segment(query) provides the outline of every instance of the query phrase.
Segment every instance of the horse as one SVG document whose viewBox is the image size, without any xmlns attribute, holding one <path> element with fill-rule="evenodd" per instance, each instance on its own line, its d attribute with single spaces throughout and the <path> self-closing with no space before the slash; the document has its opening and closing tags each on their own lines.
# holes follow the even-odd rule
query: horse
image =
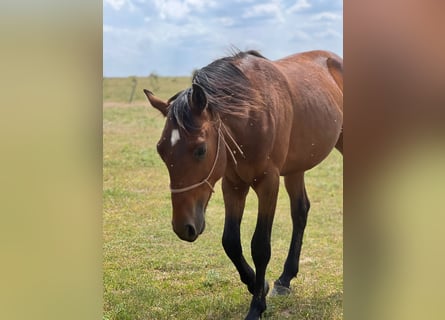
<svg viewBox="0 0 445 320">
<path fill-rule="evenodd" d="M 222 178 L 222 189 L 225 208 L 225 220 L 222 238 L 223 248 L 239 273 L 241 280 L 252 295 L 250 307 L 245 319 L 259 319 L 266 308 L 266 296 L 270 288 L 264 274 L 271 255 L 271 231 L 276 207 L 280 176 L 284 176 L 285 187 L 290 199 L 293 230 L 289 249 L 282 273 L 274 283 L 272 294 L 283 295 L 290 293 L 290 282 L 298 273 L 301 247 L 310 204 L 306 191 L 304 179 L 305 172 L 320 163 L 335 147 L 343 154 L 343 60 L 333 53 L 319 50 L 299 53 L 274 61 L 269 60 L 257 51 L 252 50 L 243 52 L 238 51 L 228 56 L 216 60 L 194 73 L 191 87 L 179 92 L 166 101 L 158 98 L 151 91 L 144 89 L 150 104 L 164 115 L 167 120 L 156 149 L 169 171 L 172 209 L 172 228 L 180 239 L 192 242 L 205 230 L 205 210 L 213 192 L 215 183 Z M 258 197 L 258 212 L 256 226 L 251 242 L 251 252 L 255 270 L 245 261 L 240 240 L 240 228 L 247 194 L 251 187 Z"/>
</svg>

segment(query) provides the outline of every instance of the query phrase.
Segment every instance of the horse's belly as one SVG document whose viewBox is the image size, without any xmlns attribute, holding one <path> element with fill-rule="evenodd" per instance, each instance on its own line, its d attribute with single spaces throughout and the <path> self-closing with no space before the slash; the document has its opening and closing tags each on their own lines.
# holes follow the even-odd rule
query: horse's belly
<svg viewBox="0 0 445 320">
<path fill-rule="evenodd" d="M 326 158 L 335 146 L 338 140 L 342 126 L 342 115 L 341 111 L 333 109 L 328 113 L 322 116 L 311 118 L 307 118 L 306 121 L 297 120 L 297 122 L 293 127 L 289 141 L 289 146 L 287 156 L 281 171 L 282 176 L 293 172 L 309 170 Z"/>
</svg>

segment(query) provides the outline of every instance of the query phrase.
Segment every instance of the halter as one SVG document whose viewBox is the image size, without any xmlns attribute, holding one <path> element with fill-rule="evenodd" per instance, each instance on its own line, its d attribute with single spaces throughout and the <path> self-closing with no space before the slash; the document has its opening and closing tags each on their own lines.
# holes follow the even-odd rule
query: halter
<svg viewBox="0 0 445 320">
<path fill-rule="evenodd" d="M 208 185 L 212 192 L 214 192 L 214 190 L 212 186 L 208 180 L 211 176 L 216 166 L 217 161 L 219 156 L 220 143 L 221 137 L 221 120 L 220 122 L 219 120 L 217 149 L 215 159 L 212 167 L 208 175 L 205 179 L 198 183 L 182 188 L 170 188 L 171 193 L 180 193 L 188 191 L 198 187 L 204 184 Z"/>
<path fill-rule="evenodd" d="M 191 185 L 183 188 L 170 188 L 170 193 L 182 193 L 196 188 L 206 183 L 214 194 L 215 191 L 211 184 L 208 180 L 211 176 L 216 166 L 217 161 L 219 156 L 220 145 L 221 139 L 222 139 L 226 147 L 231 155 L 236 166 L 237 162 L 235 158 L 234 154 L 228 145 L 224 138 L 221 128 L 223 126 L 225 131 L 240 152 L 244 159 L 245 158 L 244 154 L 240 147 L 236 142 L 220 119 L 218 119 L 219 124 L 218 131 L 217 149 L 214 162 L 210 171 L 207 177 L 200 182 Z"/>
</svg>

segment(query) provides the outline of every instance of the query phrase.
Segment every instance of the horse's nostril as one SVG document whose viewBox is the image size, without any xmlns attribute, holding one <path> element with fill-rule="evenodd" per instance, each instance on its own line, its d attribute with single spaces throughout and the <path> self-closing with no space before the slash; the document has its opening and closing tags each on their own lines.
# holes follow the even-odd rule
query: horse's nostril
<svg viewBox="0 0 445 320">
<path fill-rule="evenodd" d="M 189 239 L 194 239 L 196 236 L 196 232 L 195 227 L 189 224 L 188 223 L 185 227 L 186 229 L 186 233 Z"/>
</svg>

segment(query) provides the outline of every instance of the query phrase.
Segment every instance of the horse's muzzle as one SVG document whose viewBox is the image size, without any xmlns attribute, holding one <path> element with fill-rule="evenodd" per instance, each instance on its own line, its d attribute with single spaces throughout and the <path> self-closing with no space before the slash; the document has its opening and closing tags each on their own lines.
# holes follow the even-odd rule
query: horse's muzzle
<svg viewBox="0 0 445 320">
<path fill-rule="evenodd" d="M 192 221 L 182 222 L 183 221 L 178 222 L 172 221 L 173 231 L 177 234 L 180 239 L 185 241 L 192 242 L 196 240 L 200 234 L 204 232 L 205 226 L 205 220 L 203 219 L 196 219 L 196 221 Z"/>
<path fill-rule="evenodd" d="M 191 242 L 195 241 L 201 233 L 202 234 L 205 228 L 205 213 L 207 204 L 211 194 L 206 190 L 209 193 L 208 198 L 201 199 L 189 202 L 188 199 L 181 194 L 172 196 L 173 217 L 172 222 L 173 229 L 180 239 Z"/>
<path fill-rule="evenodd" d="M 172 223 L 174 232 L 178 235 L 179 238 L 185 241 L 192 242 L 193 242 L 197 239 L 200 234 L 202 234 L 205 228 L 205 221 L 202 221 L 198 227 L 195 223 L 188 222 L 190 223 L 181 224 L 177 225 L 179 224 Z"/>
</svg>

